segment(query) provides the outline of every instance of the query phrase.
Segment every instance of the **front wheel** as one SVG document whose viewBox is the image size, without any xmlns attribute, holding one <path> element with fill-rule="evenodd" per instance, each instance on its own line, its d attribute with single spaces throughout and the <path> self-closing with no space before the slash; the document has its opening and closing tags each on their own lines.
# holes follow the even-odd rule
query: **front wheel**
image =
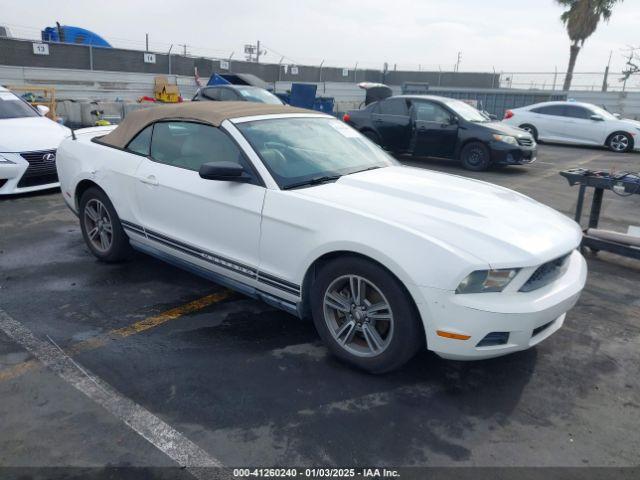
<svg viewBox="0 0 640 480">
<path fill-rule="evenodd" d="M 466 169 L 474 171 L 483 171 L 488 169 L 491 164 L 490 151 L 483 143 L 477 142 L 470 142 L 463 147 L 460 153 L 460 159 L 463 166 Z"/>
<path fill-rule="evenodd" d="M 131 249 L 128 238 L 123 230 L 118 216 L 112 204 L 106 194 L 100 189 L 93 187 L 87 190 L 82 194 L 79 204 L 79 213 L 81 230 L 86 243 L 93 254 L 100 260 L 107 262 L 116 262 L 124 260 L 129 256 Z"/>
<path fill-rule="evenodd" d="M 314 323 L 321 337 L 334 355 L 352 365 L 373 373 L 382 373 L 398 368 L 409 360 L 424 343 L 424 335 L 416 310 L 407 293 L 398 280 L 382 267 L 370 261 L 356 257 L 345 257 L 325 265 L 320 271 L 312 287 L 311 302 Z"/>
<path fill-rule="evenodd" d="M 633 141 L 631 137 L 626 133 L 622 132 L 618 132 L 611 135 L 607 141 L 607 145 L 610 150 L 617 153 L 622 153 L 630 151 L 633 147 Z"/>
</svg>

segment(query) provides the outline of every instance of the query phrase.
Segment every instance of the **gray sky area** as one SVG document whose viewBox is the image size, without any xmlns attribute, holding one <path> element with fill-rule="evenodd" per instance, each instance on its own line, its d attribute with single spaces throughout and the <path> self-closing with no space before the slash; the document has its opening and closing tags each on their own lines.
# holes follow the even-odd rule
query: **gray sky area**
<svg viewBox="0 0 640 480">
<path fill-rule="evenodd" d="M 174 53 L 183 50 L 182 44 L 187 44 L 188 54 L 209 56 L 243 58 L 243 44 L 261 40 L 268 53 L 263 60 L 277 63 L 283 55 L 286 63 L 318 64 L 324 59 L 326 65 L 354 66 L 380 68 L 385 61 L 400 68 L 453 69 L 458 51 L 462 51 L 461 71 L 490 71 L 494 66 L 497 71 L 541 72 L 566 69 L 569 42 L 559 18 L 562 9 L 552 0 L 370 0 L 366 1 L 346 0 L 238 0 L 234 1 L 200 0 L 163 1 L 159 0 L 59 1 L 44 0 L 14 1 L 0 0 L 0 24 L 9 26 L 15 37 L 37 38 L 41 29 L 58 21 L 63 24 L 79 26 L 95 31 L 116 46 L 144 49 L 145 32 L 150 34 L 151 50 L 166 51 L 173 42 Z M 623 50 L 629 45 L 640 46 L 640 1 L 626 0 L 615 9 L 610 23 L 600 25 L 597 31 L 587 42 L 578 60 L 576 71 L 602 71 L 613 50 L 612 69 L 617 72 L 623 68 Z"/>
</svg>

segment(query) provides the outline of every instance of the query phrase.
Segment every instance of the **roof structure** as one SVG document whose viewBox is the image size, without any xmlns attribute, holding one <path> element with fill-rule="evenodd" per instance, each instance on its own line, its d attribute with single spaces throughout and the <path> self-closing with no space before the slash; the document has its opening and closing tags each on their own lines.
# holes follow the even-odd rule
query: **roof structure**
<svg viewBox="0 0 640 480">
<path fill-rule="evenodd" d="M 311 113 L 317 114 L 319 112 L 282 105 L 276 105 L 242 101 L 236 102 L 204 101 L 200 102 L 189 102 L 150 107 L 129 113 L 118 127 L 100 139 L 101 143 L 120 148 L 124 148 L 139 132 L 152 123 L 165 120 L 191 120 L 218 126 L 225 120 L 243 117 L 272 114 Z"/>
</svg>

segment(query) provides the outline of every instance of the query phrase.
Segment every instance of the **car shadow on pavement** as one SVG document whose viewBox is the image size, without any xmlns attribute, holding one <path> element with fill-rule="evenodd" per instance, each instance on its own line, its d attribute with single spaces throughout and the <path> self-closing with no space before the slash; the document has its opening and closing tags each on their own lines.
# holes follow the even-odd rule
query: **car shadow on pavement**
<svg viewBox="0 0 640 480">
<path fill-rule="evenodd" d="M 383 450 L 397 462 L 426 461 L 420 452 L 401 450 L 414 440 L 424 446 L 425 439 L 431 450 L 456 460 L 468 459 L 471 452 L 454 441 L 465 432 L 472 431 L 476 424 L 508 422 L 511 413 L 518 405 L 523 391 L 535 369 L 537 354 L 535 349 L 493 360 L 470 362 L 446 361 L 427 351 L 422 352 L 400 370 L 382 375 L 371 375 L 347 366 L 331 356 L 321 342 L 311 322 L 302 321 L 249 299 L 225 304 L 226 314 L 222 321 L 213 321 L 219 306 L 193 315 L 191 319 L 182 319 L 179 328 L 159 337 L 155 346 L 146 341 L 143 348 L 114 353 L 110 361 L 100 360 L 103 366 L 114 361 L 126 366 L 135 365 L 139 381 L 128 395 L 143 403 L 150 398 L 163 398 L 151 407 L 153 411 L 188 424 L 196 424 L 225 436 L 224 443 L 241 449 L 265 435 L 270 445 L 284 441 L 297 443 L 299 451 L 317 450 L 318 441 L 327 446 L 325 454 L 338 464 L 354 464 L 352 446 L 366 442 L 371 446 L 381 441 L 380 449 L 368 447 L 371 457 L 357 457 L 364 462 L 384 462 L 384 458 L 373 454 Z M 408 440 L 394 446 L 388 444 L 390 424 Z M 340 429 L 326 429 L 327 422 L 343 425 Z M 382 422 L 371 422 L 372 415 L 386 419 Z M 109 373 L 98 372 L 109 379 Z M 168 399 L 166 392 L 174 392 Z"/>
</svg>

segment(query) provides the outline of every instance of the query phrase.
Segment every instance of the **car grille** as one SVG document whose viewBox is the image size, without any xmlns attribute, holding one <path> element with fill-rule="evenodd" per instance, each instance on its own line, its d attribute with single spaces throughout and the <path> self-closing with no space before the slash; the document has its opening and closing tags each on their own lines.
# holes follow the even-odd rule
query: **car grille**
<svg viewBox="0 0 640 480">
<path fill-rule="evenodd" d="M 520 146 L 524 146 L 529 147 L 533 146 L 534 142 L 532 138 L 529 138 L 524 137 L 520 138 L 517 138 L 518 143 Z"/>
<path fill-rule="evenodd" d="M 537 268 L 528 280 L 520 289 L 521 292 L 529 292 L 544 287 L 558 278 L 565 272 L 568 267 L 568 259 L 571 254 L 566 254 L 566 255 L 546 263 Z"/>
<path fill-rule="evenodd" d="M 17 186 L 18 188 L 35 186 L 58 182 L 55 154 L 56 156 L 56 150 L 43 150 L 45 151 L 24 152 L 19 155 L 29 162 L 29 166 L 20 180 Z"/>
</svg>

